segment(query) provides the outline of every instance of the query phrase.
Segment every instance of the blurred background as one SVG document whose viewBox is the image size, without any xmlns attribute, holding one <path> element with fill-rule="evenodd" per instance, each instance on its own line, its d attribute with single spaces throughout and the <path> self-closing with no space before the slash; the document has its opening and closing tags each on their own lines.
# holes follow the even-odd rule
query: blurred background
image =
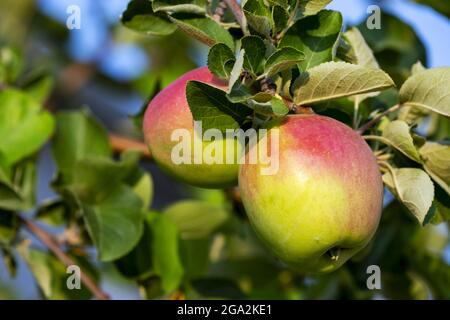
<svg viewBox="0 0 450 320">
<path fill-rule="evenodd" d="M 181 74 L 197 66 L 206 65 L 207 47 L 191 40 L 179 32 L 164 38 L 145 36 L 127 29 L 120 24 L 120 16 L 128 4 L 128 0 L 2 0 L 0 4 L 0 45 L 7 45 L 18 49 L 24 57 L 27 81 L 48 78 L 55 88 L 46 103 L 48 108 L 53 110 L 74 109 L 86 106 L 112 133 L 135 139 L 141 139 L 141 134 L 131 116 L 138 114 L 153 92 L 169 83 Z M 352 0 L 336 0 L 328 7 L 342 12 L 347 26 L 364 24 L 368 16 L 367 7 L 375 3 L 383 9 L 382 29 L 390 34 L 381 42 L 367 30 L 363 33 L 376 54 L 383 68 L 393 76 L 397 83 L 401 83 L 408 74 L 410 66 L 418 60 L 428 67 L 450 66 L 450 22 L 449 18 L 450 4 L 446 0 L 439 1 L 444 9 L 443 13 L 414 1 L 404 0 L 376 1 Z M 31 274 L 24 263 L 19 263 L 17 277 L 12 280 L 0 261 L 0 298 L 39 299 L 40 294 Z M 198 191 L 175 182 L 161 172 L 151 163 L 144 163 L 145 168 L 151 171 L 155 183 L 154 209 L 162 209 L 175 200 L 189 197 Z M 112 265 L 101 265 L 103 273 L 101 287 L 116 299 L 140 299 L 136 284 L 121 277 Z M 51 198 L 53 193 L 49 185 L 55 170 L 49 150 L 45 148 L 40 157 L 38 196 L 38 201 Z M 447 246 L 445 250 L 438 250 L 450 269 L 450 248 L 448 244 L 448 229 L 446 224 L 424 228 L 437 239 L 438 246 L 443 244 Z M 69 5 L 77 5 L 81 10 L 81 29 L 69 30 L 66 26 Z M 337 297 L 333 293 L 336 288 L 331 285 L 325 293 L 316 297 Z M 211 197 L 219 196 L 212 192 L 204 196 Z"/>
</svg>

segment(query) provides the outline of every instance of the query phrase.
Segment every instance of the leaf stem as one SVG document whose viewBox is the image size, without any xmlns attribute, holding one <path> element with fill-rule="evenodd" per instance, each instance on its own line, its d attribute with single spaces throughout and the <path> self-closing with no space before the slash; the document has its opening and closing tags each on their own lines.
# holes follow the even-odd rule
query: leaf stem
<svg viewBox="0 0 450 320">
<path fill-rule="evenodd" d="M 241 7 L 240 4 L 238 4 L 236 0 L 224 0 L 224 1 L 232 12 L 237 22 L 240 26 L 242 30 L 245 35 L 248 34 L 247 24 Z"/>
<path fill-rule="evenodd" d="M 359 109 L 359 100 L 356 96 L 355 98 L 354 103 L 354 107 L 353 124 L 353 128 L 356 129 L 358 127 L 359 123 L 358 115 Z"/>
<path fill-rule="evenodd" d="M 403 106 L 400 104 L 398 104 L 390 108 L 383 112 L 379 115 L 370 121 L 366 123 L 358 129 L 357 128 L 357 132 L 360 134 L 363 134 L 364 132 L 372 127 L 379 122 L 382 118 L 390 113 L 394 112 L 401 108 Z"/>
<path fill-rule="evenodd" d="M 277 44 L 284 36 L 289 29 L 293 24 L 294 21 L 297 14 L 297 12 L 299 1 L 296 1 L 295 7 L 294 8 L 289 16 L 287 24 L 284 30 L 277 34 L 276 39 Z"/>
<path fill-rule="evenodd" d="M 77 264 L 62 250 L 57 242 L 52 235 L 48 233 L 33 222 L 31 220 L 20 217 L 21 223 L 35 236 L 44 244 L 48 247 L 48 248 L 64 265 L 68 266 L 73 265 Z M 86 273 L 82 273 L 81 280 L 84 284 L 92 293 L 98 300 L 107 300 L 111 298 L 98 287 L 94 280 L 88 275 Z"/>
</svg>

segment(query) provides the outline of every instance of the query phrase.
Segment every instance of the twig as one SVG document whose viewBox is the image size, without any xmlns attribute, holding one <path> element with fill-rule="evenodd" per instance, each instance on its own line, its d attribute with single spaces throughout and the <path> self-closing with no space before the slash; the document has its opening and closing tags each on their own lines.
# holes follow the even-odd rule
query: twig
<svg viewBox="0 0 450 320">
<path fill-rule="evenodd" d="M 356 97 L 354 101 L 354 106 L 353 123 L 353 129 L 356 129 L 359 125 L 359 119 L 358 115 L 359 109 L 359 99 Z"/>
<path fill-rule="evenodd" d="M 33 222 L 20 216 L 21 223 L 34 235 L 44 244 L 48 247 L 48 248 L 65 266 L 76 265 L 76 264 L 60 247 L 57 242 L 52 235 L 48 233 Z M 110 299 L 108 295 L 100 289 L 91 277 L 85 273 L 82 273 L 81 280 L 84 284 L 94 295 L 97 299 L 102 300 L 106 300 Z"/>
<path fill-rule="evenodd" d="M 356 130 L 359 134 L 363 134 L 364 132 L 372 127 L 376 124 L 385 116 L 392 112 L 396 111 L 402 107 L 401 103 L 392 107 L 385 111 L 375 118 L 368 122 L 362 126 L 357 130 Z"/>
<path fill-rule="evenodd" d="M 120 153 L 127 150 L 134 149 L 132 150 L 137 150 L 141 152 L 144 158 L 148 159 L 152 159 L 151 153 L 150 152 L 148 148 L 143 142 L 132 139 L 127 138 L 113 134 L 109 134 L 109 139 L 115 153 Z"/>
<path fill-rule="evenodd" d="M 219 3 L 218 3 L 213 15 L 213 19 L 219 22 L 221 21 L 227 7 L 227 4 L 222 0 L 220 0 Z"/>
<path fill-rule="evenodd" d="M 244 15 L 240 5 L 238 4 L 236 0 L 224 0 L 224 1 L 228 7 L 232 12 L 237 22 L 240 26 L 245 35 L 248 33 Z"/>
<path fill-rule="evenodd" d="M 292 25 L 293 25 L 297 11 L 299 2 L 297 0 L 294 8 L 289 16 L 286 28 L 276 35 L 275 42 L 276 43 L 277 43 L 281 40 Z"/>
</svg>

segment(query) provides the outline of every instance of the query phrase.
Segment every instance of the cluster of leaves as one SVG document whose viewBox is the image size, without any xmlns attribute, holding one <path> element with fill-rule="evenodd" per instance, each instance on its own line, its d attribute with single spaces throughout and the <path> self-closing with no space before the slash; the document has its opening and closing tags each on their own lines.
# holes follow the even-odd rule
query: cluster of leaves
<svg viewBox="0 0 450 320">
<path fill-rule="evenodd" d="M 244 127 L 250 121 L 257 126 L 272 118 L 285 116 L 300 107 L 311 107 L 318 113 L 350 103 L 342 107 L 353 114 L 353 126 L 378 115 L 385 106 L 371 107 L 367 105 L 378 97 L 381 91 L 389 89 L 391 103 L 399 105 L 401 110 L 385 117 L 366 139 L 376 141 L 372 147 L 379 156 L 381 168 L 385 173 L 384 182 L 393 194 L 410 210 L 420 223 L 448 220 L 448 197 L 450 193 L 448 174 L 450 167 L 448 142 L 433 142 L 411 130 L 432 113 L 440 117 L 450 117 L 448 84 L 450 80 L 450 68 L 426 69 L 418 62 L 410 72 L 411 67 L 424 50 L 416 42 L 416 37 L 410 28 L 391 16 L 383 15 L 383 29 L 372 31 L 361 27 L 380 56 L 389 54 L 389 65 L 397 69 L 389 70 L 396 82 L 382 68 L 359 28 L 352 28 L 342 33 L 343 21 L 340 12 L 324 9 L 330 1 L 275 1 L 249 0 L 242 3 L 241 11 L 233 13 L 237 21 L 233 24 L 226 13 L 222 20 L 211 18 L 216 5 L 198 1 L 180 1 L 175 4 L 171 1 L 132 1 L 122 17 L 125 26 L 152 34 L 166 35 L 167 27 L 161 32 L 161 25 L 154 22 L 155 16 L 166 22 L 172 32 L 177 28 L 209 46 L 208 67 L 217 76 L 228 81 L 228 88 L 226 92 L 203 83 L 192 81 L 187 84 L 186 94 L 194 120 L 202 120 L 204 129 L 213 128 L 223 130 Z M 400 53 L 405 50 L 414 50 L 416 60 Z M 392 157 L 398 153 L 407 158 L 401 163 Z M 412 40 L 407 41 L 397 29 L 403 29 Z M 398 63 L 391 61 L 397 51 Z M 396 83 L 401 87 L 398 91 L 394 89 Z M 410 75 L 405 76 L 405 66 Z M 396 33 L 388 32 L 396 28 Z"/>
<path fill-rule="evenodd" d="M 382 30 L 369 30 L 363 25 L 344 31 L 340 13 L 324 9 L 331 0 L 243 0 L 240 13 L 227 8 L 219 20 L 215 14 L 219 1 L 193 0 L 132 0 L 121 18 L 124 26 L 149 35 L 167 36 L 178 29 L 209 47 L 208 66 L 215 75 L 228 81 L 229 87 L 226 92 L 199 82 L 189 82 L 187 96 L 194 118 L 203 121 L 203 126 L 224 129 L 263 124 L 274 117 L 283 117 L 304 107 L 311 108 L 317 113 L 333 117 L 355 128 L 381 115 L 381 121 L 363 132 L 379 160 L 385 185 L 397 199 L 385 208 L 378 233 L 369 246 L 337 272 L 323 277 L 305 277 L 277 262 L 265 251 L 241 213 L 239 205 L 232 206 L 222 191 L 196 190 L 192 199 L 174 203 L 160 212 L 150 210 L 153 192 L 152 178 L 139 167 L 139 154 L 133 151 L 124 152 L 118 159 L 113 155 L 107 132 L 87 110 L 64 112 L 52 115 L 42 107 L 52 88 L 52 79 L 45 75 L 24 73 L 21 55 L 8 48 L 0 49 L 0 220 L 0 246 L 5 264 L 14 276 L 18 259 L 23 259 L 29 266 L 44 297 L 54 299 L 90 298 L 89 290 L 67 290 L 65 284 L 67 277 L 63 264 L 51 253 L 26 240 L 27 233 L 21 232 L 23 218 L 30 219 L 29 211 L 33 209 L 35 219 L 62 231 L 61 242 L 67 254 L 94 280 L 99 281 L 101 266 L 93 264 L 93 260 L 115 267 L 122 276 L 137 283 L 144 297 L 229 298 L 266 298 L 287 299 L 310 298 L 372 298 L 377 292 L 367 290 L 365 266 L 375 264 L 382 266 L 383 296 L 393 298 L 450 298 L 450 272 L 440 254 L 449 239 L 437 235 L 432 224 L 421 227 L 429 222 L 438 223 L 450 220 L 450 153 L 449 138 L 450 68 L 425 69 L 417 60 L 426 61 L 425 50 L 411 28 L 393 16 L 382 14 Z M 49 141 L 57 172 L 52 182 L 55 199 L 36 204 L 36 174 L 40 151 Z M 175 68 L 169 72 L 161 71 L 143 79 L 143 94 L 150 97 L 180 72 Z M 90 256 L 91 248 L 95 248 L 96 258 Z M 401 212 L 412 212 L 413 219 Z"/>
<path fill-rule="evenodd" d="M 331 1 L 248 0 L 241 3 L 241 11 L 230 6 L 219 20 L 215 14 L 218 2 L 184 1 L 174 2 L 154 1 L 132 1 L 123 16 L 123 24 L 132 29 L 154 35 L 165 35 L 153 20 L 156 15 L 174 32 L 176 28 L 210 47 L 207 62 L 211 72 L 228 82 L 228 91 L 222 91 L 201 82 L 192 81 L 187 84 L 186 96 L 194 119 L 202 121 L 205 129 L 211 128 L 226 129 L 261 125 L 275 117 L 283 117 L 304 107 L 311 108 L 317 113 L 334 117 L 357 129 L 362 124 L 374 119 L 373 125 L 361 128 L 378 159 L 386 188 L 396 197 L 392 205 L 399 211 L 409 212 L 421 226 L 431 222 L 435 224 L 450 220 L 450 153 L 448 124 L 450 115 L 449 68 L 426 69 L 419 61 L 426 61 L 426 50 L 410 26 L 388 14 L 381 13 L 382 29 L 370 31 L 365 24 L 343 31 L 342 15 L 338 12 L 324 9 Z M 425 288 L 418 279 L 419 271 L 412 271 L 404 280 L 404 286 Z M 398 258 L 424 266 L 425 257 L 420 263 L 410 258 L 414 244 L 408 241 L 409 250 L 399 251 Z M 434 256 L 434 266 L 439 265 L 439 270 L 445 270 L 445 262 Z M 434 291 L 435 296 L 446 297 L 449 293 L 438 289 Z M 429 282 L 432 274 L 422 274 Z M 382 246 L 392 240 L 383 239 Z M 444 278 L 448 280 L 448 273 L 442 272 Z M 405 219 L 405 231 L 410 221 Z M 423 267 L 429 272 L 433 267 Z M 373 262 L 373 255 L 366 260 Z M 389 206 L 386 211 L 394 211 Z"/>
</svg>

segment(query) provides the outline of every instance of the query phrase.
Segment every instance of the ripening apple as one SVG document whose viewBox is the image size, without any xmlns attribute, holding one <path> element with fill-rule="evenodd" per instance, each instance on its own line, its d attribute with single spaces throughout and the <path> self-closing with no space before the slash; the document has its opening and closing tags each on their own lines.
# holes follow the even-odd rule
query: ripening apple
<svg viewBox="0 0 450 320">
<path fill-rule="evenodd" d="M 220 140 L 204 141 L 201 130 L 194 130 L 194 121 L 186 97 L 186 83 L 191 80 L 200 81 L 223 90 L 227 90 L 227 83 L 217 78 L 205 67 L 200 67 L 185 74 L 173 82 L 152 99 L 145 113 L 143 122 L 145 140 L 157 164 L 165 171 L 171 175 L 191 185 L 208 188 L 221 188 L 236 185 L 239 167 L 237 161 L 227 165 L 226 156 L 227 137 Z M 185 128 L 192 139 L 188 146 L 191 149 L 188 156 L 189 160 L 182 163 L 173 160 L 173 153 L 181 142 L 175 132 Z M 221 154 L 220 159 L 217 163 L 212 163 L 202 160 L 202 155 L 205 150 L 219 150 Z M 232 141 L 237 160 L 240 148 L 237 141 Z M 194 157 L 201 160 L 196 162 Z M 182 153 L 188 151 L 184 149 Z"/>
<path fill-rule="evenodd" d="M 251 223 L 259 236 L 282 261 L 303 271 L 317 273 L 333 271 L 367 245 L 377 229 L 382 209 L 383 189 L 382 179 L 376 160 L 369 147 L 361 137 L 349 127 L 333 119 L 317 115 L 291 115 L 270 125 L 267 135 L 271 135 L 275 129 L 279 129 L 279 171 L 272 175 L 261 175 L 262 164 L 242 164 L 239 174 L 239 186 L 243 203 Z M 269 151 L 275 149 L 271 146 Z"/>
</svg>

